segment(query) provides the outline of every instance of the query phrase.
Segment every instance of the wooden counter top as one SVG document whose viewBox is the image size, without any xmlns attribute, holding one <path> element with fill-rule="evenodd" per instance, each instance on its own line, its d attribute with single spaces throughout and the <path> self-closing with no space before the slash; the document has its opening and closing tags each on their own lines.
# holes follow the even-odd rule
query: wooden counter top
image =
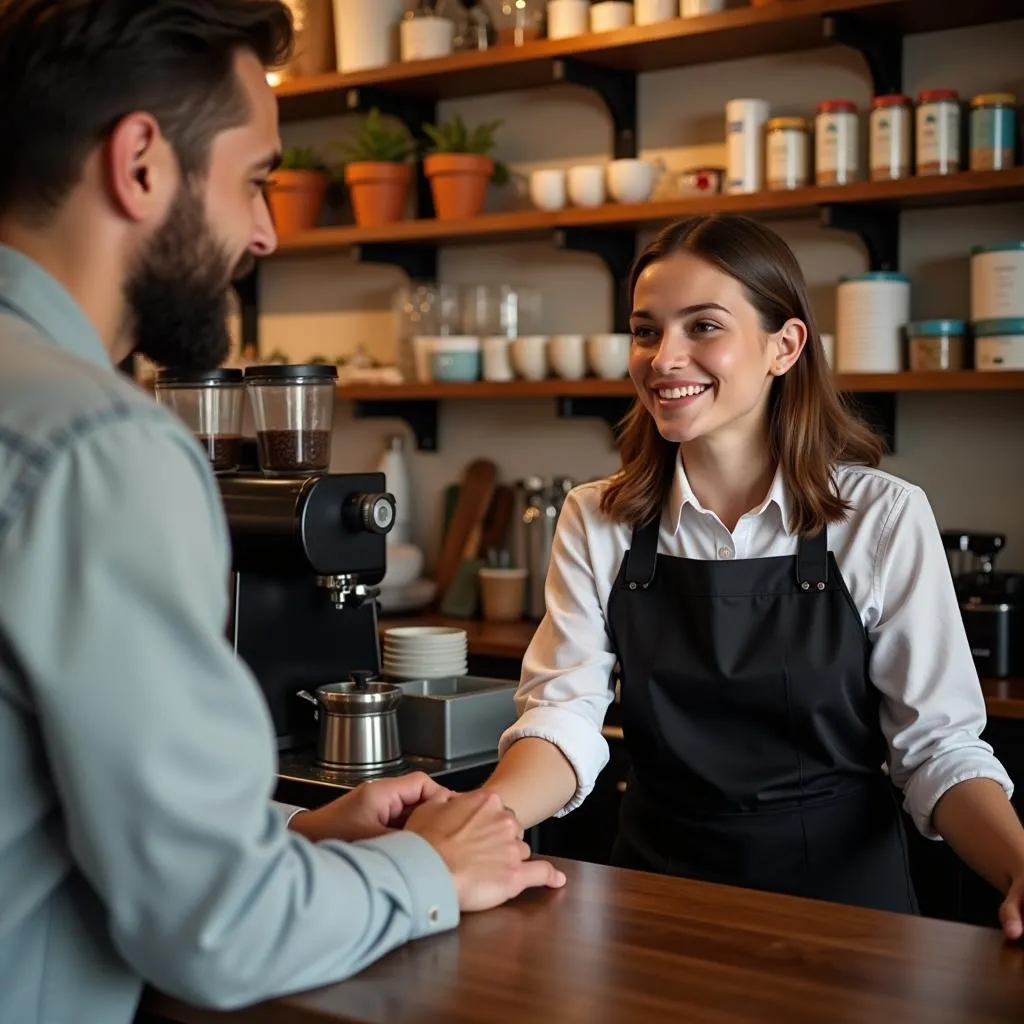
<svg viewBox="0 0 1024 1024">
<path fill-rule="evenodd" d="M 512 623 L 490 623 L 478 620 L 463 620 L 447 619 L 440 616 L 424 616 L 413 618 L 382 619 L 381 632 L 392 626 L 403 625 L 450 625 L 466 629 L 470 654 L 521 661 L 538 623 L 524 620 Z M 1024 719 L 1024 678 L 998 680 L 982 680 L 982 686 L 989 715 L 994 718 Z"/>
<path fill-rule="evenodd" d="M 202 1012 L 149 993 L 143 1010 L 179 1024 L 514 1024 L 542 1020 L 567 1024 L 724 1024 L 730 1022 L 809 1024 L 876 1024 L 880 1021 L 920 1024 L 989 1024 L 1024 1021 L 1024 946 L 1005 943 L 999 931 L 715 886 L 570 861 L 560 863 L 570 879 L 562 892 L 529 895 L 490 913 L 466 916 L 457 931 L 404 946 L 346 983 L 229 1014 Z"/>
</svg>

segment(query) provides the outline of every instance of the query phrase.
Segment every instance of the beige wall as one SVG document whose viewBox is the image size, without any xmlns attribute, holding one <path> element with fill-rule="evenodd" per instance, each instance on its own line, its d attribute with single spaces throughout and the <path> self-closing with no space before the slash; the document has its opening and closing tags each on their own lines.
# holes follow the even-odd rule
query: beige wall
<svg viewBox="0 0 1024 1024">
<path fill-rule="evenodd" d="M 903 396 L 899 399 L 898 452 L 885 467 L 925 487 L 941 525 L 1005 531 L 1010 537 L 1003 565 L 1024 568 L 1024 394 Z M 775 114 L 811 114 L 818 99 L 850 97 L 864 110 L 872 93 L 861 58 L 837 48 L 818 51 L 651 73 L 640 78 L 640 145 L 643 155 L 662 157 L 671 168 L 724 163 L 723 114 L 725 101 L 735 96 L 767 97 Z M 466 402 L 442 404 L 439 453 L 412 455 L 418 538 L 432 556 L 437 546 L 439 492 L 471 458 L 484 454 L 494 458 L 509 481 L 530 473 L 588 478 L 607 475 L 616 465 L 607 430 L 599 422 L 558 420 L 553 401 Z M 394 351 L 394 326 L 388 310 L 391 290 L 403 280 L 400 271 L 356 265 L 343 256 L 273 260 L 265 268 L 261 330 L 264 351 L 281 348 L 293 358 L 348 352 L 361 344 L 383 359 Z M 440 259 L 442 282 L 513 282 L 543 289 L 546 332 L 596 332 L 611 328 L 611 286 L 605 270 L 590 256 L 558 253 L 544 244 L 446 249 Z M 497 154 L 519 171 L 607 157 L 610 145 L 609 122 L 600 105 L 584 92 L 562 87 L 446 103 L 442 117 L 457 109 L 472 121 L 505 117 Z M 968 249 L 975 243 L 1024 238 L 1024 203 L 909 213 L 902 217 L 902 269 L 912 276 L 914 317 L 968 316 Z M 905 49 L 905 92 L 948 85 L 966 96 L 981 91 L 1010 90 L 1024 98 L 1024 20 L 998 26 L 910 38 Z M 814 222 L 786 222 L 777 226 L 801 259 L 824 330 L 833 327 L 836 278 L 865 268 L 866 258 L 856 238 L 821 229 Z M 407 430 L 399 421 L 353 420 L 348 404 L 338 404 L 334 469 L 361 470 L 374 466 L 387 433 Z M 345 120 L 284 126 L 285 142 L 327 140 L 347 131 Z M 491 208 L 523 200 L 513 191 L 490 196 Z"/>
</svg>

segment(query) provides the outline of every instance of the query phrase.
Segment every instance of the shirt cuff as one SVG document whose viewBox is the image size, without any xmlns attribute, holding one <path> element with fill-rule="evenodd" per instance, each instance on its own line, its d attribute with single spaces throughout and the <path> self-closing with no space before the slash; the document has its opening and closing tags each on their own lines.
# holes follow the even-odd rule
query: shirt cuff
<svg viewBox="0 0 1024 1024">
<path fill-rule="evenodd" d="M 281 803 L 277 801 L 271 801 L 272 806 L 279 812 L 284 820 L 285 828 L 289 827 L 292 820 L 296 815 L 309 809 L 293 805 Z"/>
<path fill-rule="evenodd" d="M 573 768 L 577 783 L 576 791 L 568 803 L 552 816 L 562 817 L 579 807 L 595 786 L 597 778 L 609 760 L 608 743 L 593 723 L 566 709 L 552 706 L 540 706 L 527 709 L 513 726 L 500 736 L 498 751 L 499 760 L 513 743 L 525 738 L 541 738 L 557 747 Z"/>
<path fill-rule="evenodd" d="M 452 929 L 459 925 L 460 911 L 453 877 L 446 863 L 427 841 L 413 832 L 396 831 L 370 840 L 361 840 L 352 845 L 373 850 L 388 858 L 405 881 L 410 893 L 413 911 L 411 936 L 413 940 Z"/>
<path fill-rule="evenodd" d="M 960 783 L 977 778 L 991 779 L 1002 787 L 1008 798 L 1012 797 L 1014 789 L 1013 783 L 1000 761 L 992 754 L 977 749 L 964 756 L 964 751 L 952 751 L 929 760 L 918 768 L 904 787 L 904 806 L 920 833 L 927 839 L 938 840 L 942 838 L 932 825 L 932 817 L 935 807 L 943 795 Z"/>
</svg>

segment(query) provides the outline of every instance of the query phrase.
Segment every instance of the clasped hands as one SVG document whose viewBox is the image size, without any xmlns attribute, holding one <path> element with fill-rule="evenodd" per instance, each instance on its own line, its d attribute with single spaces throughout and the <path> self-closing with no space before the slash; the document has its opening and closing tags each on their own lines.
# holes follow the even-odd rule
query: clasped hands
<svg viewBox="0 0 1024 1024">
<path fill-rule="evenodd" d="M 400 829 L 420 835 L 442 857 L 451 872 L 461 910 L 467 912 L 491 909 L 531 887 L 559 888 L 565 884 L 565 876 L 546 861 L 530 859 L 531 851 L 523 839 L 523 830 L 514 814 L 504 806 L 498 794 L 481 790 L 461 794 L 445 789 L 422 772 L 387 778 L 363 784 L 342 797 L 318 809 L 302 812 L 292 819 L 290 828 L 314 842 L 332 839 L 351 841 L 372 839 Z"/>
</svg>

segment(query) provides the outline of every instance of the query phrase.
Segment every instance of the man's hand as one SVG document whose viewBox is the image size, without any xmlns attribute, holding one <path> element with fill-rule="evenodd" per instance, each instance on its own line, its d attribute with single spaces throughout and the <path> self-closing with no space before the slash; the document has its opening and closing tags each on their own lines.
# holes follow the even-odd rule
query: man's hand
<svg viewBox="0 0 1024 1024">
<path fill-rule="evenodd" d="M 431 844 L 445 861 L 452 873 L 461 911 L 468 912 L 491 909 L 518 895 L 527 888 L 543 886 L 557 888 L 565 885 L 566 877 L 547 862 L 530 860 L 530 849 L 522 840 L 523 832 L 516 819 L 495 793 L 477 791 L 429 800 L 410 814 L 405 830 L 417 833 Z"/>
<path fill-rule="evenodd" d="M 363 784 L 344 796 L 318 809 L 299 813 L 292 818 L 289 827 L 313 842 L 329 839 L 352 841 L 377 837 L 390 831 L 403 828 L 411 812 L 426 800 L 442 800 L 450 796 L 449 792 L 423 773 L 419 772 L 393 778 L 384 778 Z"/>
</svg>

